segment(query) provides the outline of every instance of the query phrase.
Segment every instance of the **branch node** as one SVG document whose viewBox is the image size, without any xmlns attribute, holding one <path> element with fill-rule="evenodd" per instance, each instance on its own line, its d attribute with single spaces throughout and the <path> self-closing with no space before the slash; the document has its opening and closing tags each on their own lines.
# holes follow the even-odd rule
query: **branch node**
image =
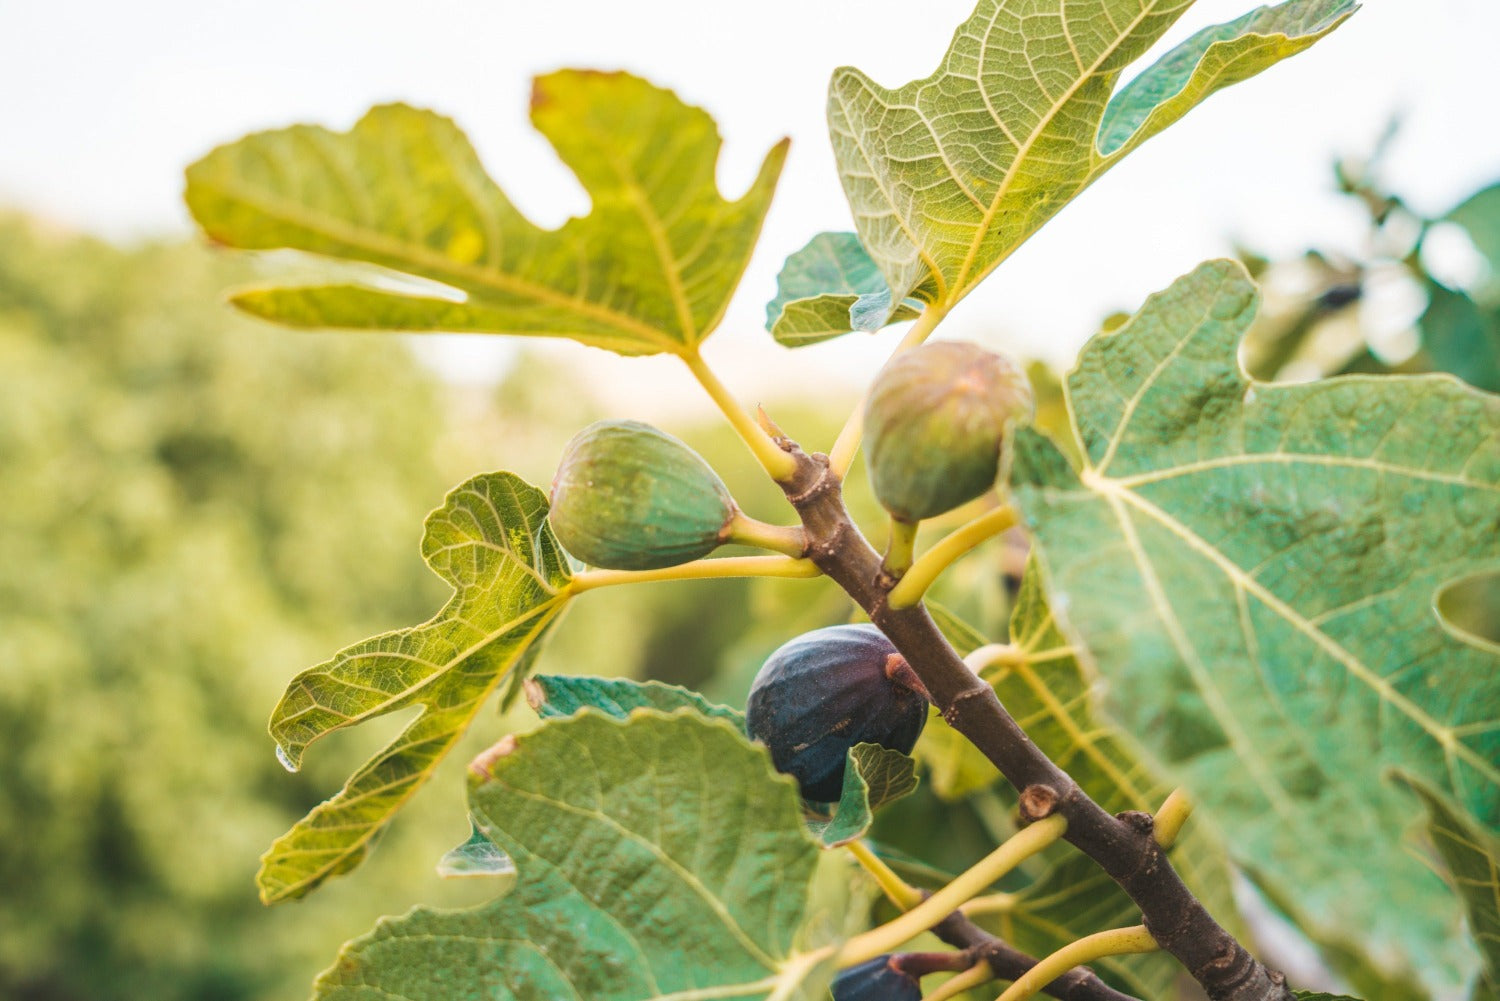
<svg viewBox="0 0 1500 1001">
<path fill-rule="evenodd" d="M 1019 811 L 1022 822 L 1029 824 L 1043 819 L 1055 812 L 1059 802 L 1059 794 L 1051 785 L 1038 783 L 1026 786 L 1020 794 Z"/>
</svg>

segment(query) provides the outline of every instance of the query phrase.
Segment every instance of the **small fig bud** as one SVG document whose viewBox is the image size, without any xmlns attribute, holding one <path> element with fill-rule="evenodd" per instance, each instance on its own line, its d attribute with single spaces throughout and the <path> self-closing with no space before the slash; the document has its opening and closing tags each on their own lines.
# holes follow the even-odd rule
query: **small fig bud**
<svg viewBox="0 0 1500 1001">
<path fill-rule="evenodd" d="M 877 499 L 897 519 L 910 523 L 941 514 L 983 494 L 994 485 L 1005 441 L 1015 423 L 1029 419 L 1033 406 L 1032 392 L 1023 371 L 1010 360 L 971 343 L 943 341 L 926 344 L 896 357 L 875 379 L 865 411 L 865 429 L 870 476 Z"/>
<path fill-rule="evenodd" d="M 892 965 L 893 955 L 886 954 L 841 971 L 834 980 L 831 988 L 834 1001 L 920 1001 L 922 994 L 918 979 Z"/>
<path fill-rule="evenodd" d="M 756 676 L 747 701 L 746 722 L 750 736 L 768 746 L 776 769 L 797 779 L 806 800 L 833 802 L 841 796 L 848 750 L 858 743 L 874 743 L 909 754 L 928 719 L 928 700 L 919 680 L 889 640 L 873 625 L 837 625 L 809 632 L 786 643 L 771 655 Z"/>
<path fill-rule="evenodd" d="M 549 520 L 563 548 L 588 564 L 611 569 L 640 570 L 673 566 L 705 556 L 724 541 L 737 509 L 726 487 L 705 461 L 682 441 L 648 424 L 634 421 L 603 421 L 583 429 L 568 443 L 552 486 Z"/>
</svg>

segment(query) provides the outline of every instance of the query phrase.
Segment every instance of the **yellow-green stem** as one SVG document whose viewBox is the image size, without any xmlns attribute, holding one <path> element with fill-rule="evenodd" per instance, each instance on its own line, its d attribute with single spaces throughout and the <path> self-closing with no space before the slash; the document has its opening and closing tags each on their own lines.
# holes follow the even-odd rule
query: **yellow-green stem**
<svg viewBox="0 0 1500 1001">
<path fill-rule="evenodd" d="M 1183 826 L 1193 811 L 1194 804 L 1188 794 L 1180 787 L 1170 793 L 1154 816 L 1154 836 L 1159 845 L 1164 848 L 1170 848 L 1175 842 Z"/>
<path fill-rule="evenodd" d="M 913 561 L 914 551 L 919 523 L 904 521 L 893 516 L 890 519 L 890 532 L 888 545 L 882 563 L 882 570 L 894 579 L 900 578 L 910 567 Z"/>
<path fill-rule="evenodd" d="M 891 902 L 903 911 L 908 911 L 921 904 L 922 896 L 920 891 L 908 884 L 871 850 L 865 842 L 856 839 L 845 846 L 866 871 L 871 875 Z"/>
<path fill-rule="evenodd" d="M 769 524 L 750 517 L 738 511 L 729 524 L 727 542 L 771 550 L 795 558 L 800 558 L 806 550 L 806 534 L 801 526 L 781 526 Z"/>
<path fill-rule="evenodd" d="M 981 674 L 986 669 L 999 664 L 1018 665 L 1027 663 L 1026 651 L 1014 644 L 987 644 L 973 650 L 963 658 L 966 665 L 976 674 Z"/>
<path fill-rule="evenodd" d="M 574 576 L 567 586 L 568 592 L 576 594 L 603 587 L 628 584 L 683 580 L 747 577 L 808 578 L 820 576 L 821 572 L 810 560 L 789 558 L 782 556 L 746 556 L 701 560 L 662 569 L 637 571 L 601 569 L 588 570 Z"/>
<path fill-rule="evenodd" d="M 1004 914 L 1014 910 L 1020 900 L 1016 894 L 1000 892 L 977 897 L 969 901 L 960 908 L 963 914 L 971 917 L 992 914 Z"/>
<path fill-rule="evenodd" d="M 848 940 L 838 952 L 838 964 L 841 969 L 855 965 L 891 951 L 937 924 L 971 898 L 984 890 L 1028 858 L 1044 849 L 1062 836 L 1068 826 L 1065 818 L 1055 815 L 1037 822 L 1020 831 L 979 862 L 909 911 L 889 922 Z"/>
<path fill-rule="evenodd" d="M 915 560 L 911 567 L 889 593 L 887 603 L 891 609 L 907 608 L 917 604 L 931 584 L 957 559 L 988 539 L 1005 531 L 1016 524 L 1018 516 L 1014 508 L 1007 505 L 992 510 L 972 520 L 955 530 Z"/>
<path fill-rule="evenodd" d="M 994 973 L 986 961 L 982 960 L 967 970 L 958 974 L 946 981 L 933 991 L 923 997 L 922 1001 L 949 1001 L 970 989 L 981 985 L 994 979 Z"/>
<path fill-rule="evenodd" d="M 791 455 L 781 449 L 748 412 L 733 396 L 704 361 L 695 347 L 682 352 L 679 356 L 770 476 L 779 483 L 789 480 L 796 471 L 797 463 Z"/>
<path fill-rule="evenodd" d="M 1133 926 L 1093 934 L 1077 940 L 1044 958 L 1007 988 L 996 1001 L 1024 1001 L 1037 995 L 1053 980 L 1075 967 L 1109 956 L 1156 951 L 1159 947 L 1144 926 Z"/>
<path fill-rule="evenodd" d="M 866 395 L 862 394 L 854 410 L 851 414 L 829 453 L 831 470 L 841 479 L 846 476 L 860 445 L 863 429 L 863 419 Z M 917 319 L 894 350 L 891 359 L 923 343 L 945 316 L 947 311 L 929 304 Z"/>
</svg>

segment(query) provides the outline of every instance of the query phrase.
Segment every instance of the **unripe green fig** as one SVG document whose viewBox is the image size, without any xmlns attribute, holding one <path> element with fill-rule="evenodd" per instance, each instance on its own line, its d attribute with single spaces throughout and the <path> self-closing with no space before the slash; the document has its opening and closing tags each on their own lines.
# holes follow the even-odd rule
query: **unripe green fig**
<svg viewBox="0 0 1500 1001">
<path fill-rule="evenodd" d="M 893 963 L 895 956 L 884 954 L 840 972 L 831 985 L 832 1001 L 920 1001 L 922 994 L 919 981 Z"/>
<path fill-rule="evenodd" d="M 1016 423 L 1029 419 L 1034 404 L 1031 389 L 1023 371 L 1009 359 L 970 343 L 943 341 L 923 345 L 896 357 L 876 378 L 865 409 L 865 424 L 868 467 L 876 499 L 898 520 L 911 523 L 939 515 L 983 494 L 995 484 L 1004 443 Z"/>
<path fill-rule="evenodd" d="M 682 441 L 648 424 L 635 421 L 600 421 L 580 431 L 567 445 L 552 486 L 549 520 L 560 543 L 574 556 L 595 567 L 626 570 L 658 569 L 702 558 L 726 540 L 738 509 L 723 482 L 705 461 Z"/>
<path fill-rule="evenodd" d="M 929 716 L 927 693 L 908 664 L 878 628 L 868 624 L 834 626 L 808 632 L 784 644 L 769 657 L 755 678 L 747 701 L 746 724 L 750 736 L 768 746 L 776 769 L 797 779 L 804 799 L 833 803 L 841 796 L 848 751 L 858 743 L 874 743 L 909 754 Z"/>
</svg>

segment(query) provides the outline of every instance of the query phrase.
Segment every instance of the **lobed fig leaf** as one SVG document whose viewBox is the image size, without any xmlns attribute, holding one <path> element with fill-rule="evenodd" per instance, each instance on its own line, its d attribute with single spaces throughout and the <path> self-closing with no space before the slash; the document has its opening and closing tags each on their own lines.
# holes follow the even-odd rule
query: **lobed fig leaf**
<svg viewBox="0 0 1500 1001">
<path fill-rule="evenodd" d="M 1350 376 L 1297 385 L 1257 383 L 1246 374 L 1236 354 L 1258 303 L 1257 290 L 1238 263 L 1208 262 L 1153 297 L 1125 325 L 1090 340 L 1068 380 L 1069 409 L 1085 463 L 1076 469 L 1047 440 L 1027 429 L 1017 435 L 1011 486 L 1031 533 L 1050 602 L 1066 633 L 1109 683 L 1101 706 L 1138 746 L 1151 770 L 1191 790 L 1201 815 L 1223 834 L 1232 856 L 1316 941 L 1343 941 L 1391 977 L 1413 971 L 1433 993 L 1456 989 L 1478 961 L 1459 931 L 1460 911 L 1439 878 L 1403 845 L 1419 805 L 1409 790 L 1386 779 L 1399 769 L 1449 798 L 1482 830 L 1500 833 L 1500 680 L 1495 647 L 1455 633 L 1436 612 L 1437 597 L 1451 581 L 1500 569 L 1500 400 L 1447 376 Z M 1307 838 L 1330 817 L 1346 817 L 1337 840 Z"/>
<path fill-rule="evenodd" d="M 737 509 L 725 485 L 707 463 L 684 442 L 650 425 L 634 421 L 602 421 L 585 428 L 568 443 L 553 483 L 549 521 L 564 549 L 590 565 L 621 570 L 642 570 L 673 566 L 706 556 L 725 541 Z"/>
<path fill-rule="evenodd" d="M 215 150 L 188 168 L 186 200 L 196 222 L 218 244 L 254 250 L 287 248 L 391 271 L 420 281 L 426 289 L 393 291 L 387 273 L 354 284 L 280 285 L 238 292 L 232 302 L 253 315 L 292 326 L 562 336 L 627 355 L 692 351 L 718 325 L 751 255 L 787 152 L 785 139 L 771 149 L 749 191 L 735 202 L 722 197 L 715 179 L 721 139 L 709 114 L 631 74 L 565 70 L 536 78 L 531 103 L 531 120 L 582 182 L 593 211 L 548 231 L 527 220 L 488 175 L 469 141 L 451 120 L 401 104 L 375 107 L 345 134 L 307 125 L 260 133 Z"/>
<path fill-rule="evenodd" d="M 775 651 L 758 672 L 747 701 L 746 722 L 749 735 L 767 745 L 777 769 L 796 778 L 806 800 L 831 803 L 842 796 L 848 752 L 857 744 L 870 742 L 908 755 L 927 721 L 928 700 L 910 667 L 878 628 L 868 624 L 830 626 L 801 635 Z"/>
<path fill-rule="evenodd" d="M 1246 79 L 1323 38 L 1356 9 L 1354 0 L 1292 0 L 1198 32 L 1116 91 L 1120 76 L 1157 41 L 1191 4 L 1182 0 L 981 0 L 969 20 L 959 27 L 940 68 L 929 77 L 889 90 L 854 68 L 839 69 L 829 85 L 828 121 L 840 174 L 862 243 L 886 278 L 892 305 L 913 298 L 945 308 L 959 301 L 1045 222 L 1134 148 L 1172 124 L 1215 91 Z"/>
<path fill-rule="evenodd" d="M 1007 358 L 966 342 L 939 341 L 900 354 L 880 373 L 871 389 L 864 416 L 870 478 L 877 499 L 896 519 L 911 523 L 939 515 L 977 497 L 994 487 L 1005 441 L 1016 423 L 1029 419 L 1033 409 L 1032 393 L 1024 372 Z"/>
<path fill-rule="evenodd" d="M 454 588 L 455 594 L 428 623 L 364 640 L 292 679 L 273 713 L 270 727 L 282 763 L 295 770 L 307 746 L 337 730 L 413 706 L 424 709 L 389 745 L 353 774 L 337 795 L 313 809 L 265 853 L 257 880 L 263 900 L 268 903 L 303 896 L 329 877 L 350 871 L 366 857 L 376 837 L 463 734 L 480 707 L 504 679 L 527 669 L 545 632 L 567 604 L 567 562 L 546 524 L 547 500 L 541 492 L 508 472 L 477 476 L 451 491 L 443 506 L 428 517 L 421 551 L 430 566 Z"/>
</svg>

